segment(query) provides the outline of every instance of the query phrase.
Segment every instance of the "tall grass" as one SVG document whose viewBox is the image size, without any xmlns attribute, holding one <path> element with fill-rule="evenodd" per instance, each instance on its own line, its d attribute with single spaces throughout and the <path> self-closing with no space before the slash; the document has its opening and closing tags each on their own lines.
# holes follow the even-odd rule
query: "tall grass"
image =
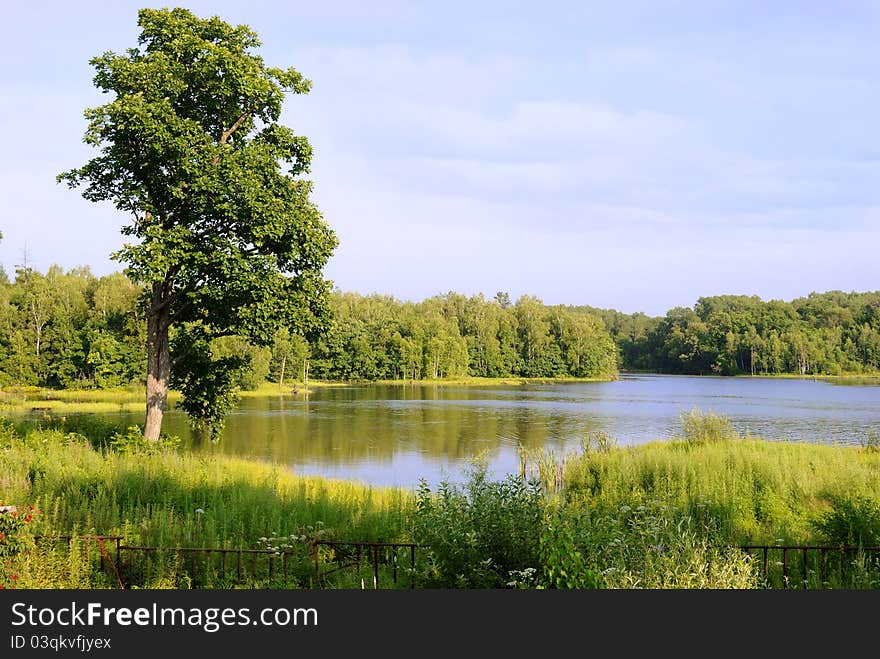
<svg viewBox="0 0 880 659">
<path fill-rule="evenodd" d="M 781 553 L 770 562 L 766 579 L 756 557 L 728 547 L 751 544 L 779 545 L 783 544 L 872 545 L 880 542 L 880 453 L 871 447 L 847 447 L 767 441 L 738 435 L 727 418 L 695 410 L 682 416 L 682 439 L 619 449 L 604 441 L 605 450 L 597 450 L 588 442 L 579 455 L 570 455 L 560 462 L 565 485 L 555 498 L 555 536 L 563 538 L 567 551 L 548 552 L 564 569 L 575 565 L 581 574 L 597 575 L 598 586 L 621 588 L 740 588 L 792 586 L 794 576 L 784 579 Z M 880 581 L 876 556 L 856 554 L 834 559 L 821 569 L 811 566 L 809 587 L 876 588 Z M 790 575 L 801 575 L 802 556 L 790 554 Z"/>
<path fill-rule="evenodd" d="M 0 498 L 18 505 L 34 505 L 39 511 L 32 532 L 43 535 L 102 534 L 123 536 L 125 544 L 176 547 L 260 548 L 260 538 L 303 533 L 303 529 L 320 524 L 331 539 L 390 541 L 406 538 L 406 514 L 412 503 L 412 493 L 402 490 L 373 488 L 356 483 L 309 477 L 298 477 L 280 466 L 212 456 L 206 457 L 172 451 L 132 452 L 99 451 L 82 435 L 54 430 L 33 430 L 22 437 L 7 423 L 0 431 Z"/>
<path fill-rule="evenodd" d="M 36 428 L 0 421 L 0 500 L 39 509 L 33 531 L 43 535 L 94 534 L 122 535 L 124 544 L 175 547 L 265 548 L 315 537 L 353 541 L 411 541 L 432 546 L 420 551 L 417 572 L 421 585 L 582 588 L 749 588 L 781 585 L 782 564 L 773 558 L 766 581 L 755 556 L 727 546 L 751 544 L 880 544 L 880 453 L 873 446 L 849 447 L 766 441 L 736 435 L 724 419 L 692 414 L 683 418 L 682 439 L 619 448 L 608 435 L 587 437 L 580 453 L 562 456 L 522 453 L 521 473 L 495 484 L 477 469 L 465 486 L 442 485 L 436 492 L 377 488 L 350 482 L 298 477 L 278 465 L 129 444 L 111 426 Z M 34 587 L 113 587 L 114 575 L 90 573 L 82 554 L 40 544 L 19 558 L 20 578 Z M 139 584 L 149 587 L 229 586 L 214 561 L 197 573 L 181 564 L 180 556 L 171 551 L 140 567 Z M 821 580 L 812 574 L 810 587 L 879 587 L 880 571 L 874 556 L 851 554 L 838 559 L 840 569 Z M 339 587 L 358 587 L 355 572 L 338 571 L 330 583 Z M 301 584 L 309 585 L 310 558 L 302 553 Z M 320 557 L 323 567 L 333 568 L 334 550 L 325 546 Z M 795 577 L 802 566 L 795 555 L 789 567 Z"/>
<path fill-rule="evenodd" d="M 727 416 L 709 412 L 704 414 L 700 409 L 695 408 L 690 411 L 680 415 L 683 439 L 691 443 L 725 441 L 741 438 L 735 430 L 731 421 Z"/>
<path fill-rule="evenodd" d="M 623 506 L 636 507 L 656 502 L 675 507 L 679 514 L 701 521 L 717 541 L 734 544 L 792 542 L 816 542 L 825 539 L 815 524 L 823 515 L 844 505 L 841 501 L 866 500 L 880 502 L 880 453 L 859 448 L 740 439 L 736 441 L 708 442 L 682 440 L 652 443 L 605 452 L 590 452 L 566 461 L 566 495 L 567 502 L 599 514 L 614 514 Z"/>
<path fill-rule="evenodd" d="M 53 389 L 37 387 L 6 387 L 0 394 L 0 411 L 7 413 L 50 413 L 54 414 L 83 413 L 110 413 L 139 411 L 145 407 L 144 389 L 140 386 L 132 387 L 113 389 Z M 173 401 L 180 397 L 178 392 L 171 392 L 169 399 Z"/>
</svg>

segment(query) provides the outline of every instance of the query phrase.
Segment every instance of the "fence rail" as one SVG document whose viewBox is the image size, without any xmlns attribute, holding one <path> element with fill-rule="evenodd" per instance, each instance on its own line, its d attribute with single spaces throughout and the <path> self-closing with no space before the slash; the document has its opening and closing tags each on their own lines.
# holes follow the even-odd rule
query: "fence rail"
<svg viewBox="0 0 880 659">
<path fill-rule="evenodd" d="M 865 580 L 871 578 L 871 570 L 875 571 L 876 587 L 880 587 L 880 546 L 782 545 L 741 545 L 736 547 L 752 556 L 758 555 L 760 568 L 767 588 L 828 588 L 834 583 L 840 587 L 853 587 L 858 579 Z"/>
<path fill-rule="evenodd" d="M 89 556 L 89 546 L 97 546 L 99 571 L 105 572 L 110 569 L 120 589 L 147 582 L 170 564 L 183 568 L 193 587 L 211 587 L 231 585 L 241 585 L 303 588 L 327 586 L 329 575 L 353 569 L 362 589 L 366 587 L 366 581 L 360 577 L 362 570 L 370 569 L 372 589 L 378 589 L 390 580 L 391 588 L 398 587 L 400 574 L 408 563 L 410 588 L 415 588 L 415 552 L 418 546 L 414 543 L 360 542 L 313 540 L 298 551 L 267 549 L 243 549 L 208 547 L 168 547 L 122 544 L 123 536 L 97 535 L 58 535 L 54 536 L 34 536 L 37 541 L 64 542 L 69 549 L 74 539 L 83 544 L 83 554 Z M 113 557 L 107 550 L 107 542 L 113 545 Z M 313 565 L 308 570 L 304 569 L 306 563 Z"/>
<path fill-rule="evenodd" d="M 411 589 L 416 587 L 416 551 L 425 547 L 414 543 L 372 542 L 313 540 L 296 550 L 244 549 L 209 547 L 166 547 L 123 544 L 124 537 L 111 535 L 35 536 L 36 541 L 65 542 L 69 548 L 74 538 L 83 544 L 82 551 L 88 556 L 91 545 L 97 548 L 97 566 L 103 574 L 109 570 L 119 589 L 148 583 L 152 576 L 164 574 L 170 562 L 188 577 L 191 587 L 204 588 L 236 586 L 298 588 L 353 587 L 378 589 L 382 587 L 398 588 L 401 582 L 401 574 L 409 574 L 405 581 Z M 806 588 L 880 588 L 880 546 L 784 545 L 749 545 L 729 546 L 751 556 L 766 589 Z M 341 581 L 330 582 L 331 575 L 341 576 Z"/>
<path fill-rule="evenodd" d="M 369 542 L 356 542 L 317 540 L 312 542 L 315 582 L 320 585 L 327 575 L 346 569 L 354 568 L 359 576 L 362 563 L 365 559 L 372 570 L 372 588 L 378 590 L 380 579 L 380 566 L 391 566 L 393 586 L 397 586 L 400 567 L 400 550 L 409 557 L 410 588 L 415 588 L 415 552 L 419 545 L 412 543 Z M 336 566 L 322 572 L 320 569 L 321 547 L 325 547 L 332 551 Z M 361 585 L 366 586 L 362 580 Z"/>
</svg>

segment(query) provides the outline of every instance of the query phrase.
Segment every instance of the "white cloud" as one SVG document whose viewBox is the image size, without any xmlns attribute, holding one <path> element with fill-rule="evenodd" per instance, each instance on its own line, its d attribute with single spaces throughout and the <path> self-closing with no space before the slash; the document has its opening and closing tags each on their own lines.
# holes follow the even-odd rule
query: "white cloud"
<svg viewBox="0 0 880 659">
<path fill-rule="evenodd" d="M 195 4 L 193 10 L 248 22 L 262 34 L 266 62 L 294 65 L 315 82 L 311 95 L 289 99 L 282 119 L 313 141 L 316 200 L 343 241 L 327 272 L 344 288 L 417 297 L 449 290 L 538 294 L 550 302 L 579 302 L 659 313 L 675 304 L 691 305 L 697 296 L 731 291 L 789 298 L 815 289 L 875 287 L 880 137 L 873 126 L 880 106 L 873 63 L 876 53 L 851 25 L 805 23 L 794 30 L 755 7 L 725 14 L 724 22 L 697 8 L 659 11 L 650 2 L 634 9 L 592 8 L 584 14 L 517 7 L 489 19 L 490 10 L 403 8 L 392 3 L 356 15 L 354 4 L 325 3 L 302 13 L 283 8 L 271 14 L 254 4 L 252 21 L 238 8 Z M 22 238 L 67 266 L 90 263 L 101 271 L 100 257 L 119 247 L 122 217 L 54 184 L 54 175 L 94 154 L 80 144 L 83 108 L 93 105 L 85 54 L 72 63 L 53 55 L 49 72 L 17 68 L 0 103 L 4 123 L 17 128 L 0 136 L 6 158 L 0 201 L 0 258 L 7 268 L 19 256 Z M 89 39 L 75 38 L 76 52 L 93 54 L 131 39 L 134 10 L 125 6 Z M 97 43 L 115 33 L 123 18 L 127 28 L 111 43 Z"/>
</svg>

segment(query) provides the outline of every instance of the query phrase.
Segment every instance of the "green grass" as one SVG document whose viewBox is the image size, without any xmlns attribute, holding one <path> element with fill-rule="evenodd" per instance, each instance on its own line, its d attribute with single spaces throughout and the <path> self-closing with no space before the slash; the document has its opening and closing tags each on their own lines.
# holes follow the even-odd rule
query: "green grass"
<svg viewBox="0 0 880 659">
<path fill-rule="evenodd" d="M 835 500 L 865 498 L 880 502 L 880 452 L 860 448 L 744 439 L 698 442 L 685 439 L 591 453 L 569 459 L 565 466 L 566 498 L 572 504 L 586 507 L 595 513 L 616 513 L 623 505 L 631 508 L 658 503 L 676 507 L 678 513 L 702 521 L 719 541 L 732 544 L 761 543 L 816 543 L 823 540 L 815 529 L 819 519 L 833 509 Z"/>
<path fill-rule="evenodd" d="M 483 377 L 452 377 L 454 378 L 411 380 L 378 380 L 369 384 L 403 385 L 456 386 L 510 386 L 536 384 L 554 384 L 580 382 L 606 382 L 613 378 L 578 378 L 572 377 L 550 378 L 506 377 L 495 378 Z"/>
<path fill-rule="evenodd" d="M 316 389 L 351 386 L 344 382 L 318 381 L 310 379 L 307 388 L 302 381 L 285 381 L 284 386 L 279 386 L 278 382 L 263 382 L 257 389 L 251 390 L 241 390 L 238 394 L 242 397 L 257 397 L 287 395 L 301 396 L 307 393 L 311 393 Z"/>
<path fill-rule="evenodd" d="M 54 389 L 39 387 L 7 387 L 0 391 L 0 413 L 14 414 L 29 413 L 43 413 L 57 415 L 80 413 L 95 413 L 143 412 L 145 405 L 145 394 L 142 386 L 133 385 L 125 388 L 109 389 Z M 246 398 L 285 395 L 301 397 L 318 389 L 338 387 L 359 386 L 370 384 L 428 386 L 516 386 L 520 385 L 607 381 L 607 378 L 494 378 L 467 377 L 446 379 L 412 380 L 353 381 L 349 382 L 314 380 L 310 379 L 307 387 L 302 381 L 286 381 L 283 387 L 273 382 L 263 382 L 256 390 L 239 390 L 239 397 Z M 180 399 L 180 392 L 171 390 L 168 399 L 171 405 Z"/>
<path fill-rule="evenodd" d="M 134 387 L 114 389 L 64 389 L 60 390 L 36 387 L 7 387 L 0 394 L 0 413 L 45 412 L 56 414 L 79 413 L 136 412 L 145 409 L 145 393 L 142 387 Z M 171 392 L 169 399 L 172 403 L 179 398 L 179 393 Z"/>
<path fill-rule="evenodd" d="M 259 549 L 263 538 L 294 535 L 307 536 L 319 530 L 322 537 L 330 539 L 388 541 L 405 539 L 407 514 L 413 494 L 399 489 L 373 488 L 354 483 L 313 477 L 300 477 L 279 466 L 215 456 L 205 457 L 168 450 L 125 453 L 97 451 L 83 435 L 36 429 L 21 437 L 7 424 L 0 445 L 0 499 L 25 507 L 32 505 L 41 512 L 35 517 L 32 532 L 44 535 L 95 534 L 123 536 L 125 544 L 170 547 L 217 547 Z M 302 543 L 303 560 L 307 560 L 307 547 Z M 32 578 L 45 581 L 48 577 L 44 574 Z"/>
<path fill-rule="evenodd" d="M 731 377 L 742 378 L 786 379 L 796 379 L 823 380 L 838 384 L 871 385 L 880 384 L 880 372 L 872 372 L 854 372 L 834 374 L 806 374 L 802 375 L 798 373 L 761 373 L 753 375 L 747 374 L 741 374 Z"/>
<path fill-rule="evenodd" d="M 312 586 L 313 565 L 307 540 L 315 537 L 353 541 L 434 541 L 435 552 L 420 552 L 418 571 L 423 583 L 454 584 L 481 580 L 521 587 L 702 588 L 752 588 L 764 585 L 756 560 L 726 547 L 745 544 L 877 544 L 880 537 L 880 452 L 874 444 L 852 447 L 766 441 L 734 434 L 727 418 L 693 412 L 682 417 L 682 439 L 620 448 L 606 435 L 588 438 L 579 453 L 562 457 L 524 453 L 523 478 L 538 477 L 544 515 L 532 519 L 526 490 L 473 481 L 466 490 L 410 491 L 295 475 L 281 466 L 225 457 L 188 454 L 167 448 L 130 447 L 106 441 L 114 429 L 88 426 L 51 430 L 0 423 L 0 500 L 39 509 L 31 531 L 45 535 L 94 533 L 123 536 L 125 544 L 181 547 L 267 548 L 288 543 L 298 558 L 294 570 L 298 585 Z M 96 548 L 66 552 L 63 547 L 38 545 L 17 558 L 23 585 L 34 587 L 114 587 L 114 575 L 95 570 Z M 136 583 L 146 587 L 234 587 L 215 562 L 194 572 L 169 551 L 130 568 Z M 811 581 L 811 587 L 880 588 L 880 572 L 867 556 L 847 558 L 847 581 Z M 328 584 L 337 587 L 358 587 L 360 576 L 350 570 L 335 572 Z M 533 542 L 509 543 L 510 529 L 534 525 Z M 324 547 L 319 557 L 322 569 L 334 567 L 334 550 Z M 272 586 L 265 571 L 251 575 L 249 586 Z M 773 557 L 770 582 L 781 585 L 781 563 Z M 464 546 L 472 568 L 460 566 Z M 792 573 L 799 571 L 798 555 L 790 557 Z M 117 450 L 93 448 L 115 444 Z"/>
<path fill-rule="evenodd" d="M 845 545 L 874 546 L 880 535 L 880 452 L 872 445 L 849 447 L 769 441 L 734 434 L 726 418 L 694 412 L 683 416 L 682 439 L 623 448 L 592 449 L 567 458 L 561 467 L 565 487 L 557 498 L 562 514 L 558 526 L 567 528 L 571 543 L 585 558 L 583 568 L 601 574 L 605 586 L 620 588 L 714 588 L 801 587 L 803 553 L 790 551 L 785 566 L 781 550 L 771 550 L 765 577 L 760 551 L 747 556 L 733 547 L 745 545 Z M 876 554 L 821 555 L 814 551 L 807 557 L 810 588 L 880 588 L 880 565 Z"/>
</svg>

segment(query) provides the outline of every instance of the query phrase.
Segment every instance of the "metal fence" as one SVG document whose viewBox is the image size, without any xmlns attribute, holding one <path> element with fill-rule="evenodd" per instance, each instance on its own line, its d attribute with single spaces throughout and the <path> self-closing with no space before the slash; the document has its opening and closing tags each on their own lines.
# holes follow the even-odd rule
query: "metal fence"
<svg viewBox="0 0 880 659">
<path fill-rule="evenodd" d="M 118 588 L 143 587 L 155 583 L 165 575 L 185 578 L 189 586 L 195 588 L 221 588 L 236 587 L 265 588 L 315 588 L 336 587 L 380 589 L 400 587 L 402 574 L 407 573 L 409 587 L 415 588 L 415 554 L 417 545 L 410 543 L 354 542 L 319 540 L 312 541 L 295 550 L 166 547 L 122 544 L 122 536 L 92 535 L 35 536 L 37 541 L 65 543 L 69 551 L 75 538 L 83 558 L 92 563 L 97 571 L 109 575 Z"/>
<path fill-rule="evenodd" d="M 817 589 L 829 588 L 880 588 L 880 547 L 872 546 L 771 545 L 744 545 L 737 547 L 756 559 L 766 588 L 805 588 Z"/>
<path fill-rule="evenodd" d="M 220 588 L 239 587 L 262 588 L 415 588 L 417 584 L 416 554 L 421 545 L 413 543 L 369 542 L 313 540 L 294 550 L 207 548 L 191 548 L 125 545 L 121 536 L 97 535 L 76 536 L 37 536 L 38 542 L 64 542 L 69 549 L 75 537 L 83 555 L 118 588 L 144 587 L 169 574 L 185 578 L 191 588 Z M 833 588 L 856 589 L 880 589 L 880 546 L 740 545 L 732 548 L 749 553 L 766 589 L 824 589 Z"/>
<path fill-rule="evenodd" d="M 361 576 L 363 566 L 369 570 L 372 589 L 380 588 L 380 574 L 390 573 L 392 587 L 398 587 L 399 573 L 406 569 L 409 573 L 409 586 L 414 589 L 416 585 L 415 554 L 418 545 L 411 543 L 354 542 L 318 540 L 312 542 L 312 556 L 314 564 L 315 583 L 319 586 L 326 583 L 326 576 L 345 570 L 354 570 L 360 581 L 360 588 L 366 588 L 366 582 Z M 321 570 L 322 563 L 330 566 Z M 322 548 L 329 550 L 322 554 Z M 404 567 L 408 561 L 408 568 Z"/>
</svg>

